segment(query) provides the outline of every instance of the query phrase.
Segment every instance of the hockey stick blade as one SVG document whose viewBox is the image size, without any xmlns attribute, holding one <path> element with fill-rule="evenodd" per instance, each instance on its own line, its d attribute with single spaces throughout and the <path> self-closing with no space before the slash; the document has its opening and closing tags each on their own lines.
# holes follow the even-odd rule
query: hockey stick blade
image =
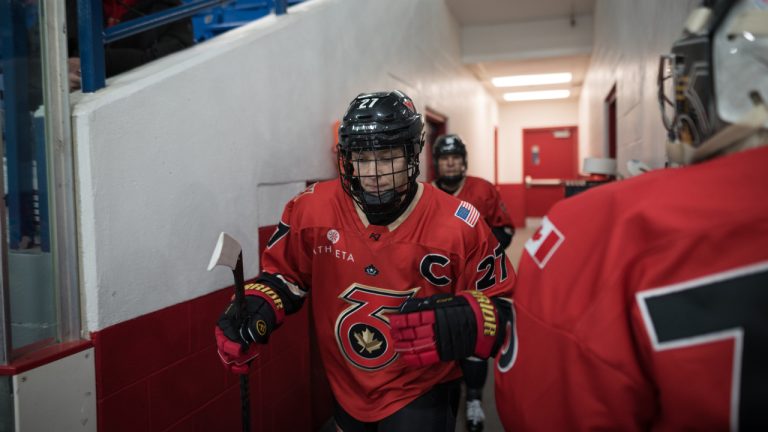
<svg viewBox="0 0 768 432">
<path fill-rule="evenodd" d="M 217 266 L 222 265 L 234 270 L 237 264 L 238 258 L 242 250 L 241 246 L 238 241 L 225 232 L 221 232 L 216 245 L 209 264 L 207 270 L 210 271 Z"/>
<path fill-rule="evenodd" d="M 238 321 L 241 319 L 245 307 L 244 290 L 244 276 L 242 260 L 242 248 L 238 241 L 225 232 L 221 232 L 210 261 L 208 268 L 209 271 L 218 266 L 224 266 L 231 269 L 235 282 L 235 304 L 237 305 L 235 316 Z"/>
</svg>

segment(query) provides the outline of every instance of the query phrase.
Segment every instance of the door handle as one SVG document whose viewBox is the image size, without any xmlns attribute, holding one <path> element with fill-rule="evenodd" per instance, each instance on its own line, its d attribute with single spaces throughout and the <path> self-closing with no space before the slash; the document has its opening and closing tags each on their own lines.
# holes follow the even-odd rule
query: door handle
<svg viewBox="0 0 768 432">
<path fill-rule="evenodd" d="M 543 186 L 560 186 L 564 183 L 562 179 L 533 179 L 530 175 L 526 175 L 524 179 L 526 189 L 527 188 Z"/>
</svg>

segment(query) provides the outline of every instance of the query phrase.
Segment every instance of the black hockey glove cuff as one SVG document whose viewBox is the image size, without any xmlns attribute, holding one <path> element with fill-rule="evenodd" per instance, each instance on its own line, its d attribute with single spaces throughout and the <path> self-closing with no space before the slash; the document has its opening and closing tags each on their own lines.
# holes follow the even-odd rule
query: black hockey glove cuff
<svg viewBox="0 0 768 432">
<path fill-rule="evenodd" d="M 292 288 L 284 277 L 266 272 L 262 272 L 256 279 L 254 283 L 266 285 L 272 288 L 282 301 L 284 308 L 285 314 L 289 315 L 299 311 L 303 304 L 306 291 L 296 284 L 291 284 Z"/>
<path fill-rule="evenodd" d="M 400 309 L 399 314 L 390 315 L 391 332 L 395 343 L 395 350 L 399 352 L 407 363 L 416 366 L 424 366 L 440 361 L 449 361 L 462 359 L 473 355 L 485 359 L 495 355 L 504 339 L 505 325 L 499 325 L 499 316 L 493 301 L 479 291 L 466 291 L 455 296 L 447 294 L 440 294 L 425 298 L 415 298 L 407 300 Z"/>
<path fill-rule="evenodd" d="M 503 249 L 506 249 L 511 243 L 513 237 L 515 233 L 515 228 L 512 226 L 500 226 L 496 227 L 492 227 L 491 230 L 494 235 L 501 245 Z"/>
</svg>

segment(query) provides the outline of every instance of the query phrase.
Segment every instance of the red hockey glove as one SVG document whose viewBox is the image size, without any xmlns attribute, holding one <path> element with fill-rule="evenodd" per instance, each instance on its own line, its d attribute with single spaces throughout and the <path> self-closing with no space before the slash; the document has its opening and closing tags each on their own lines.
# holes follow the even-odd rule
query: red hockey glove
<svg viewBox="0 0 768 432">
<path fill-rule="evenodd" d="M 504 326 L 499 325 L 497 309 L 489 298 L 479 291 L 466 291 L 456 295 L 440 294 L 425 298 L 415 298 L 407 300 L 401 307 L 399 313 L 389 315 L 392 336 L 394 340 L 394 348 L 408 365 L 419 367 L 426 366 L 442 361 L 459 360 L 473 355 L 483 359 L 491 357 L 497 352 L 503 340 Z"/>
<path fill-rule="evenodd" d="M 215 335 L 217 343 L 219 356 L 225 368 L 229 371 L 238 374 L 247 374 L 250 366 L 250 362 L 256 358 L 259 354 L 258 349 L 260 345 L 254 344 L 250 344 L 244 351 L 242 343 L 231 340 L 225 335 L 221 328 L 217 326 L 215 329 Z"/>
<path fill-rule="evenodd" d="M 273 289 L 266 285 L 259 283 L 252 283 L 245 286 L 245 309 L 240 320 L 236 320 L 236 304 L 232 302 L 219 319 L 215 331 L 219 355 L 226 368 L 235 373 L 244 374 L 248 372 L 249 362 L 257 356 L 257 344 L 264 344 L 268 342 L 270 333 L 282 323 L 285 314 L 282 300 Z"/>
</svg>

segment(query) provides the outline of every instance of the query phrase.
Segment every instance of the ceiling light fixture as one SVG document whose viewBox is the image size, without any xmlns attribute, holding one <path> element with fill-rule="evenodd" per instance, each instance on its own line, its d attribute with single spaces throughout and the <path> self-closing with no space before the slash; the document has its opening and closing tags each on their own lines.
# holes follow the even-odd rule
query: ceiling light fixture
<svg viewBox="0 0 768 432">
<path fill-rule="evenodd" d="M 545 90 L 543 91 L 515 92 L 507 93 L 503 95 L 504 100 L 509 102 L 522 101 L 543 100 L 568 98 L 570 95 L 570 90 Z"/>
<path fill-rule="evenodd" d="M 568 83 L 572 81 L 572 73 L 552 73 L 550 74 L 518 75 L 492 78 L 491 82 L 496 87 L 507 87 L 528 86 L 554 84 Z"/>
</svg>

